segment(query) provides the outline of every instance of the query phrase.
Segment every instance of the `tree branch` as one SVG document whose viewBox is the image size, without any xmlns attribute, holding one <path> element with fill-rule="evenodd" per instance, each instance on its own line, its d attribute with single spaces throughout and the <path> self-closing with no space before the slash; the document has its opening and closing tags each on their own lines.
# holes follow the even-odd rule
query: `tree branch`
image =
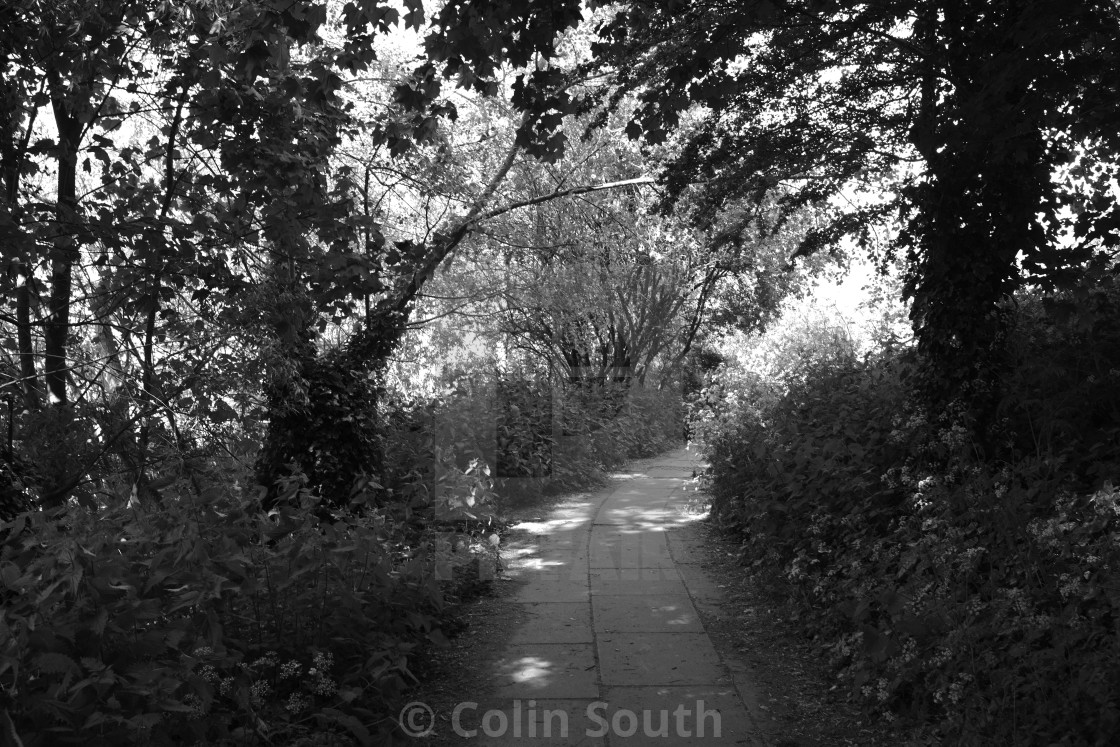
<svg viewBox="0 0 1120 747">
<path fill-rule="evenodd" d="M 629 186 L 642 186 L 655 184 L 655 179 L 651 177 L 641 177 L 632 179 L 592 185 L 585 185 L 557 191 L 525 200 L 512 203 L 477 216 L 472 222 L 480 222 L 514 210 L 554 200 L 563 197 L 584 194 Z"/>
</svg>

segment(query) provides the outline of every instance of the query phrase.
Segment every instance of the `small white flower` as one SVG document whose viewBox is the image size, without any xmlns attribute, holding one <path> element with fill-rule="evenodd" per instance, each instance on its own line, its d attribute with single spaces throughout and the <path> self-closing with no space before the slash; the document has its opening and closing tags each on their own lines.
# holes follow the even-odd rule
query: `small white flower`
<svg viewBox="0 0 1120 747">
<path fill-rule="evenodd" d="M 322 696 L 331 696 L 337 689 L 337 685 L 332 679 L 325 677 L 319 677 L 312 688 L 315 693 Z"/>
<path fill-rule="evenodd" d="M 267 682 L 262 680 L 257 680 L 250 688 L 250 695 L 251 701 L 254 705 L 258 706 L 262 705 L 265 700 L 272 691 L 271 685 Z"/>
<path fill-rule="evenodd" d="M 289 697 L 285 705 L 285 709 L 294 714 L 300 713 L 307 708 L 308 703 L 304 697 L 298 693 L 292 693 Z"/>
</svg>

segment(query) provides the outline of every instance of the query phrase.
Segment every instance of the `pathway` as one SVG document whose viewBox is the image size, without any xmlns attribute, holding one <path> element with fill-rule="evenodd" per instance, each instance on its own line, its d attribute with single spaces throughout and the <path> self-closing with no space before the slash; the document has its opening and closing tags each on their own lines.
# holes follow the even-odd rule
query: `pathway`
<svg viewBox="0 0 1120 747">
<path fill-rule="evenodd" d="M 597 745 L 766 745 L 746 667 L 720 657 L 703 627 L 696 608 L 717 602 L 719 585 L 701 569 L 694 533 L 670 531 L 696 520 L 696 483 L 691 479 L 699 465 L 696 452 L 684 449 L 630 464 L 624 479 L 615 481 L 610 488 L 556 509 L 547 520 L 519 524 L 520 541 L 502 552 L 518 587 L 511 600 L 527 614 L 487 675 L 491 691 L 450 707 L 455 732 L 486 744 Z"/>
</svg>

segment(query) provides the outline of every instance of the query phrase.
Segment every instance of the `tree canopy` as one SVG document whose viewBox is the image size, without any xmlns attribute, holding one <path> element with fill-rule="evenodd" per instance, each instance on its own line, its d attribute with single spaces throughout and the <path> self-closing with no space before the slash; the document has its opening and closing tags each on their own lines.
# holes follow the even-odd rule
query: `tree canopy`
<svg viewBox="0 0 1120 747">
<path fill-rule="evenodd" d="M 711 457 L 714 518 L 743 532 L 742 558 L 794 589 L 818 644 L 843 659 L 849 680 L 877 709 L 899 704 L 954 728 L 924 742 L 977 743 L 1107 743 L 1116 731 L 1117 492 L 1120 446 L 1120 7 L 1115 0 L 432 0 L 0 0 L 0 521 L 0 744 L 395 742 L 416 651 L 442 640 L 447 597 L 479 583 L 502 541 L 491 525 L 452 573 L 447 538 L 501 500 L 577 488 L 680 440 L 688 408 Z M 815 274 L 859 250 L 907 272 L 902 288 L 919 345 L 897 338 L 866 351 L 838 323 L 772 324 L 784 298 L 800 295 Z M 776 334 L 748 358 L 731 343 L 771 325 Z"/>
<path fill-rule="evenodd" d="M 269 429 L 260 475 L 264 481 L 310 447 L 292 435 L 303 413 L 375 378 L 407 327 L 405 320 L 427 282 L 485 225 L 517 211 L 659 175 L 659 207 L 689 221 L 700 240 L 692 267 L 734 283 L 745 274 L 754 279 L 709 308 L 709 319 L 745 324 L 790 288 L 759 242 L 805 256 L 889 220 L 903 226 L 890 251 L 908 255 L 913 321 L 931 363 L 928 392 L 943 403 L 957 398 L 978 423 L 988 417 L 1001 366 L 1007 302 L 1025 284 L 1059 288 L 1107 268 L 1116 244 L 1117 61 L 1114 51 L 1120 15 L 1113 2 L 846 3 L 810 1 L 577 3 L 572 0 L 531 6 L 509 1 L 454 0 L 429 8 L 414 0 L 401 7 L 376 1 L 47 3 L 21 0 L 3 5 L 0 230 L 4 243 L 8 377 L 26 411 L 63 413 L 71 402 L 111 401 L 82 465 L 115 449 L 142 485 L 151 438 L 185 439 L 182 419 L 220 425 L 236 417 Z M 576 150 L 576 137 L 619 137 L 618 130 L 641 142 L 641 166 L 532 189 L 521 165 L 534 158 L 557 163 Z M 206 389 L 233 368 L 244 381 L 267 382 L 265 399 Z M 59 501 L 81 483 L 84 467 L 60 470 L 47 493 Z M 346 355 L 325 358 L 328 327 Z M 626 319 L 622 305 L 604 313 Z"/>
<path fill-rule="evenodd" d="M 1120 36 L 1120 13 L 1113 2 L 1090 0 L 1083 2 L 789 2 L 699 3 L 671 1 L 623 3 L 601 26 L 582 74 L 597 73 L 608 81 L 591 92 L 569 98 L 565 84 L 541 81 L 542 91 L 521 99 L 559 109 L 610 111 L 632 95 L 639 101 L 626 132 L 653 144 L 675 138 L 680 145 L 663 172 L 667 206 L 689 194 L 697 222 L 712 225 L 730 203 L 776 197 L 787 210 L 837 197 L 864 179 L 887 179 L 893 198 L 840 213 L 836 221 L 806 237 L 801 252 L 812 252 L 844 234 L 858 234 L 879 216 L 901 215 L 905 226 L 894 248 L 910 255 L 912 313 L 922 346 L 940 367 L 941 395 L 994 375 L 1003 323 L 1000 308 L 1024 282 L 1051 288 L 1081 277 L 1094 257 L 1113 254 L 1117 240 L 1115 200 L 1107 196 L 1117 150 L 1117 40 Z"/>
</svg>

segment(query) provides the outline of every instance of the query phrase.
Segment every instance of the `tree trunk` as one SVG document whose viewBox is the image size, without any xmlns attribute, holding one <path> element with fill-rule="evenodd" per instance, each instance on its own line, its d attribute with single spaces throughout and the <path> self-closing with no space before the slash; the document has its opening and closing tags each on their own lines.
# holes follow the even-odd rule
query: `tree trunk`
<svg viewBox="0 0 1120 747">
<path fill-rule="evenodd" d="M 23 124 L 21 120 L 22 106 L 17 88 L 0 82 L 0 169 L 3 177 L 5 207 L 12 221 L 11 230 L 16 236 L 20 230 L 15 216 L 21 176 L 20 166 L 25 154 L 29 137 L 34 125 L 34 115 L 30 116 L 22 135 Z M 31 325 L 31 316 L 33 281 L 32 271 L 28 264 L 28 251 L 17 247 L 20 260 L 16 265 L 17 283 L 15 302 L 16 306 L 17 350 L 19 360 L 23 405 L 29 411 L 39 410 L 42 395 L 39 390 Z M 4 66 L 5 58 L 0 55 L 0 69 Z"/>
<path fill-rule="evenodd" d="M 947 28 L 962 29 L 944 51 L 944 60 L 938 63 L 952 81 L 952 90 L 941 103 L 931 80 L 922 90 L 922 113 L 911 138 L 927 162 L 929 178 L 916 194 L 920 214 L 910 230 L 917 240 L 918 259 L 908 289 L 914 300 L 911 314 L 920 346 L 933 365 L 925 387 L 935 409 L 954 404 L 954 412 L 981 442 L 994 414 L 1006 365 L 1007 305 L 1023 281 L 1017 258 L 1034 256 L 1048 241 L 1037 217 L 1044 209 L 1050 178 L 1045 162 L 1039 105 L 1028 77 L 1017 70 L 1012 52 L 989 59 L 975 55 L 976 47 L 1000 49 L 1003 29 L 995 20 L 980 30 L 961 25 L 962 19 L 946 19 Z M 1011 21 L 1024 10 L 1006 11 Z"/>
<path fill-rule="evenodd" d="M 18 283 L 16 297 L 17 342 L 24 408 L 32 413 L 41 407 L 41 397 L 35 360 L 35 352 L 31 328 L 32 277 L 26 265 L 21 262 L 18 268 Z"/>
<path fill-rule="evenodd" d="M 58 133 L 58 169 L 55 235 L 51 252 L 51 286 L 48 304 L 48 317 L 45 327 L 44 376 L 51 403 L 64 404 L 68 401 L 67 345 L 70 326 L 70 311 L 72 291 L 72 270 L 80 255 L 75 235 L 77 216 L 76 178 L 78 146 L 81 134 L 81 124 L 69 109 L 66 103 L 56 98 L 53 105 Z M 62 95 L 61 88 L 56 95 Z"/>
</svg>

